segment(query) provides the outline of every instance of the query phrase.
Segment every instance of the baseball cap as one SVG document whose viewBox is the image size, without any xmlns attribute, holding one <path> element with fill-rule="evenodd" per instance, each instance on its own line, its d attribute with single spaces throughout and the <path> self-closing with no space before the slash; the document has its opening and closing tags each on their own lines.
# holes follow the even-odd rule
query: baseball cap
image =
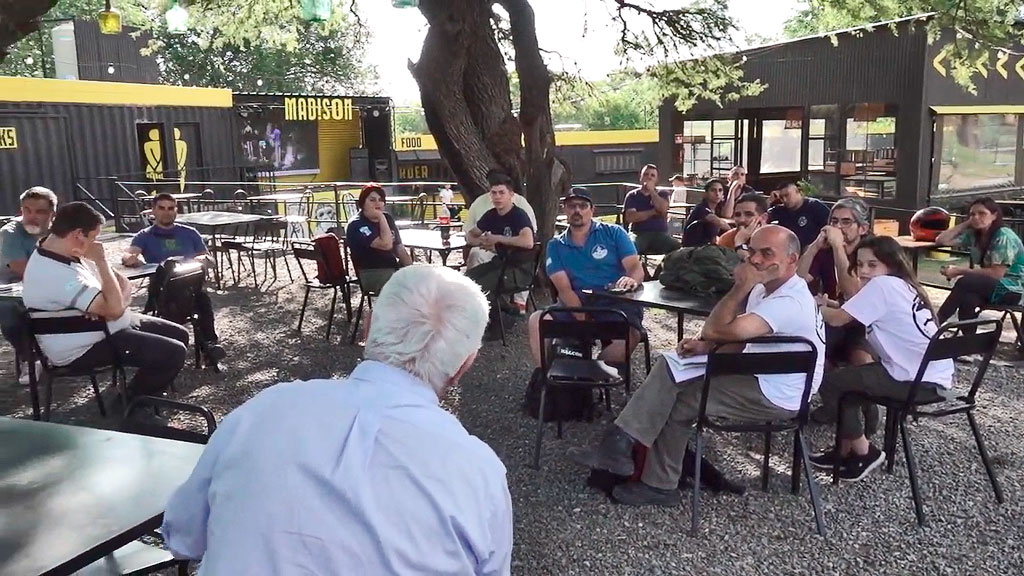
<svg viewBox="0 0 1024 576">
<path fill-rule="evenodd" d="M 573 187 L 569 192 L 562 200 L 563 203 L 567 202 L 575 198 L 586 200 L 589 204 L 593 205 L 593 201 L 588 189 L 580 187 Z"/>
</svg>

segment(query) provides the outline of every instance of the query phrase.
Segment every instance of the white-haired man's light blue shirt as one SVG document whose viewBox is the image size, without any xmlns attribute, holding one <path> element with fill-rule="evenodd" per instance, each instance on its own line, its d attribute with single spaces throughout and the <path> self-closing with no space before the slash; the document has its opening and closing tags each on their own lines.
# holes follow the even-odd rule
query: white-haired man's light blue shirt
<svg viewBox="0 0 1024 576">
<path fill-rule="evenodd" d="M 377 362 L 365 361 L 345 381 L 320 380 L 283 384 L 267 389 L 227 416 L 214 435 L 192 474 L 168 502 L 162 530 L 165 541 L 177 558 L 201 559 L 200 575 L 373 574 L 510 574 L 512 544 L 512 512 L 505 468 L 491 448 L 465 430 L 456 418 L 441 408 L 433 388 L 402 370 Z"/>
</svg>

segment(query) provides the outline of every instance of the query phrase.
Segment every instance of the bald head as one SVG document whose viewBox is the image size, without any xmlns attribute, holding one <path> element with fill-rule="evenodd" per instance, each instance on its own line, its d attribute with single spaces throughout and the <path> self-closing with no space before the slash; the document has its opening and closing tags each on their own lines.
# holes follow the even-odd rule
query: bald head
<svg viewBox="0 0 1024 576">
<path fill-rule="evenodd" d="M 791 230 L 778 225 L 765 225 L 754 232 L 749 243 L 750 247 L 750 255 L 748 261 L 758 270 L 766 270 L 774 266 L 778 268 L 778 279 L 785 282 L 795 274 L 801 250 L 799 239 Z"/>
</svg>

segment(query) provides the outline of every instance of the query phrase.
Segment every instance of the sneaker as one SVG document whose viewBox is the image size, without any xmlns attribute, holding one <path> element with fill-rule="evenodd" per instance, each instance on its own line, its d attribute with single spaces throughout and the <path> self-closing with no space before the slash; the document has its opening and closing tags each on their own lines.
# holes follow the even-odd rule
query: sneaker
<svg viewBox="0 0 1024 576">
<path fill-rule="evenodd" d="M 809 460 L 812 467 L 823 470 L 832 470 L 838 457 L 835 446 L 832 446 L 824 451 L 816 452 L 809 456 Z"/>
<path fill-rule="evenodd" d="M 30 367 L 26 366 L 18 380 L 19 384 L 25 386 L 30 386 L 30 377 L 29 368 Z M 43 371 L 42 363 L 36 360 L 35 367 L 35 373 L 38 381 L 42 377 Z"/>
<path fill-rule="evenodd" d="M 680 498 L 679 491 L 675 489 L 665 490 L 647 485 L 642 482 L 628 482 L 616 486 L 612 492 L 613 498 L 619 503 L 631 506 L 656 506 L 673 507 L 680 505 Z"/>
<path fill-rule="evenodd" d="M 208 344 L 203 347 L 208 360 L 214 364 L 218 363 L 226 358 L 226 352 L 222 345 L 215 344 Z"/>
<path fill-rule="evenodd" d="M 861 480 L 867 476 L 870 472 L 882 465 L 885 461 L 885 453 L 871 445 L 866 455 L 851 455 L 844 460 L 839 472 L 839 479 L 845 482 L 856 482 Z"/>
</svg>

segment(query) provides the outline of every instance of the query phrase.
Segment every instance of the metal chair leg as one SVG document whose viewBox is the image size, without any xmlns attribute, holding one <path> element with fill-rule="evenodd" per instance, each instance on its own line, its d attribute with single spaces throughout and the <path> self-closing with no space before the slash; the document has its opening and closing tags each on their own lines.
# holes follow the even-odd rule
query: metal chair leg
<svg viewBox="0 0 1024 576">
<path fill-rule="evenodd" d="M 496 313 L 497 318 L 503 346 L 507 346 L 505 330 L 503 318 L 503 314 L 500 307 L 500 295 L 494 299 L 494 305 L 497 312 Z"/>
<path fill-rule="evenodd" d="M 308 298 L 310 294 L 311 288 L 307 285 L 305 292 L 303 301 L 300 312 L 300 316 L 297 329 L 300 333 L 301 330 L 308 301 Z"/>
<path fill-rule="evenodd" d="M 803 447 L 801 443 L 801 437 L 798 432 L 794 432 L 793 445 L 793 458 L 791 472 L 791 494 L 798 495 L 800 491 L 800 477 L 803 458 Z"/>
<path fill-rule="evenodd" d="M 106 418 L 107 415 L 103 400 L 100 393 L 97 380 L 95 375 L 90 375 L 90 379 L 92 387 L 98 406 L 101 417 Z"/>
<path fill-rule="evenodd" d="M 27 369 L 29 370 L 29 385 L 33 412 L 33 419 L 37 421 L 41 420 L 41 410 L 38 386 L 38 379 L 41 374 L 37 374 L 35 368 L 35 360 L 30 356 L 29 361 L 30 363 Z"/>
<path fill-rule="evenodd" d="M 840 452 L 841 441 L 840 430 L 842 429 L 843 421 L 843 412 L 842 407 L 845 395 L 840 397 L 839 404 L 839 408 L 837 412 L 837 421 L 835 430 L 834 443 L 833 447 L 838 455 Z M 832 471 L 832 485 L 839 485 L 839 477 L 840 459 L 835 457 L 833 464 Z"/>
<path fill-rule="evenodd" d="M 533 463 L 532 467 L 536 470 L 540 470 L 539 462 L 545 423 L 544 418 L 547 387 L 546 376 L 543 376 L 544 380 L 541 386 L 541 391 L 539 403 L 538 422 L 535 440 Z"/>
<path fill-rule="evenodd" d="M 356 339 L 359 332 L 359 328 L 363 311 L 364 302 L 366 298 L 364 293 L 360 295 L 360 300 L 356 314 L 355 321 L 350 339 L 350 344 L 355 344 Z"/>
<path fill-rule="evenodd" d="M 886 408 L 886 417 L 884 443 L 884 449 L 886 452 L 886 473 L 893 474 L 895 463 L 895 451 L 897 439 L 896 438 L 898 421 L 896 408 Z"/>
<path fill-rule="evenodd" d="M 644 341 L 645 355 L 645 368 L 646 374 L 650 374 L 651 368 L 651 348 L 650 343 L 649 336 L 647 336 Z"/>
<path fill-rule="evenodd" d="M 764 440 L 764 449 L 761 479 L 761 490 L 767 492 L 769 485 L 770 463 L 770 457 L 772 433 L 770 431 L 765 433 Z"/>
<path fill-rule="evenodd" d="M 1004 498 L 1002 490 L 997 478 L 987 450 L 976 421 L 973 412 L 967 412 L 967 417 L 976 441 L 977 446 L 995 495 L 996 500 L 1000 504 L 1004 503 Z"/>
<path fill-rule="evenodd" d="M 333 291 L 330 309 L 329 311 L 328 320 L 325 338 L 327 340 L 329 340 L 334 317 L 336 303 L 337 297 L 337 288 L 335 287 Z"/>
<path fill-rule="evenodd" d="M 694 454 L 695 452 L 693 467 L 694 472 L 692 496 L 692 505 L 690 534 L 691 538 L 697 536 L 699 524 L 700 507 L 701 466 L 703 447 L 702 431 L 699 424 L 695 431 L 694 438 Z"/>
<path fill-rule="evenodd" d="M 919 525 L 923 527 L 926 523 L 917 476 L 917 470 L 916 463 L 913 456 L 909 436 L 906 429 L 906 423 L 905 418 L 900 418 L 899 425 L 904 451 L 907 462 L 908 477 L 910 482 L 916 517 Z"/>
<path fill-rule="evenodd" d="M 817 530 L 819 535 L 824 538 L 828 536 L 824 518 L 823 508 L 821 503 L 817 484 L 814 479 L 809 459 L 809 455 L 805 438 L 804 438 L 802 429 L 797 429 L 796 434 L 800 448 L 801 458 L 814 513 Z"/>
<path fill-rule="evenodd" d="M 351 291 L 351 286 L 348 284 L 342 284 L 341 287 L 344 299 L 344 303 L 346 311 L 346 322 L 351 323 L 353 318 L 352 306 L 351 299 L 352 296 Z"/>
</svg>

